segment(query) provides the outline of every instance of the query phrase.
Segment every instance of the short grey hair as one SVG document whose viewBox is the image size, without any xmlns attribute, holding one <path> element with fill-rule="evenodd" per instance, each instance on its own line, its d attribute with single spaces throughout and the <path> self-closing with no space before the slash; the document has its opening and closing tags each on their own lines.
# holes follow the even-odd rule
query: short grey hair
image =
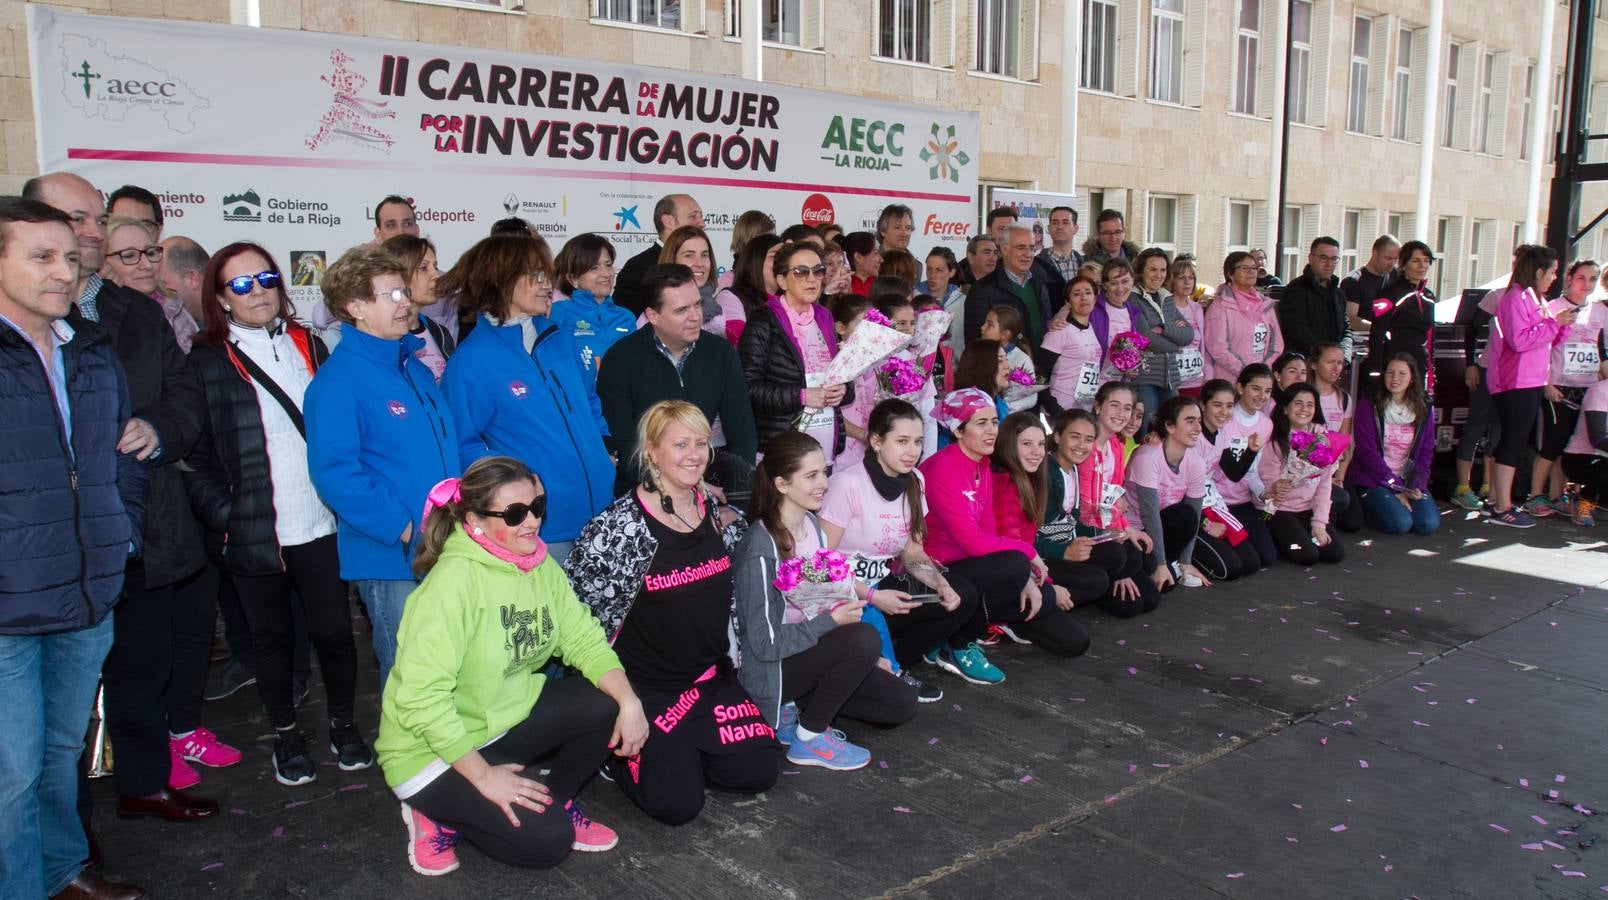
<svg viewBox="0 0 1608 900">
<path fill-rule="evenodd" d="M 1025 233 L 1032 239 L 1033 233 L 1032 227 L 1017 221 L 1005 227 L 1001 233 L 1002 241 L 1009 242 L 1011 235 L 1018 232 Z"/>
</svg>

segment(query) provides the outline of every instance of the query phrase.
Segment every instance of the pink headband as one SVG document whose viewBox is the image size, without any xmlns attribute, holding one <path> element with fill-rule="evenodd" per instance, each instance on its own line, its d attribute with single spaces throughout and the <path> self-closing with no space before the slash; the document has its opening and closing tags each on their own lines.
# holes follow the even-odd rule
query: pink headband
<svg viewBox="0 0 1608 900">
<path fill-rule="evenodd" d="M 949 393 L 934 411 L 934 419 L 941 425 L 955 433 L 980 409 L 995 409 L 994 400 L 977 388 L 964 388 Z"/>
<path fill-rule="evenodd" d="M 433 509 L 462 501 L 460 479 L 455 477 L 449 477 L 438 482 L 432 487 L 427 496 L 424 507 L 423 518 L 427 519 Z"/>
</svg>

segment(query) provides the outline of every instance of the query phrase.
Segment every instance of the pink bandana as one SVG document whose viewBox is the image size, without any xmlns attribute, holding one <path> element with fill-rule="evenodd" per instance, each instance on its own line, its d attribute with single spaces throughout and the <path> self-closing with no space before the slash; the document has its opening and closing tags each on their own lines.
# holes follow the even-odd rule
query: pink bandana
<svg viewBox="0 0 1608 900">
<path fill-rule="evenodd" d="M 933 414 L 935 420 L 941 425 L 955 433 L 980 409 L 995 409 L 994 400 L 978 388 L 965 388 L 953 391 L 946 395 Z"/>
</svg>

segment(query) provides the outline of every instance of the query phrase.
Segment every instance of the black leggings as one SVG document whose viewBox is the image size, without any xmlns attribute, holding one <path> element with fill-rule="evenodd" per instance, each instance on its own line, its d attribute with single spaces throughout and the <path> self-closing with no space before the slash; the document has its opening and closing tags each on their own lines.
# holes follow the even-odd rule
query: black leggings
<svg viewBox="0 0 1608 900">
<path fill-rule="evenodd" d="M 947 644 L 961 647 L 980 636 L 986 628 L 986 622 L 979 622 L 980 599 L 977 589 L 968 581 L 951 572 L 945 577 L 962 602 L 952 613 L 937 603 L 926 603 L 906 613 L 885 616 L 894 650 L 894 655 L 901 668 L 908 669 L 920 663 L 925 653 L 935 647 Z M 913 594 L 931 592 L 925 585 L 912 582 L 907 575 L 894 575 L 879 581 L 876 588 L 898 590 Z M 969 635 L 954 643 L 954 638 L 964 632 Z"/>
<path fill-rule="evenodd" d="M 1497 464 L 1516 468 L 1520 463 L 1525 450 L 1532 440 L 1536 427 L 1538 413 L 1542 397 L 1542 387 L 1533 387 L 1503 391 L 1492 395 L 1498 416 L 1501 432 L 1494 456 Z M 1493 496 L 1493 502 L 1502 502 Z"/>
<path fill-rule="evenodd" d="M 527 778 L 539 779 L 533 761 L 556 750 L 548 777 L 540 779 L 551 794 L 552 804 L 540 812 L 522 807 L 514 807 L 521 826 L 514 828 L 501 808 L 487 799 L 457 771 L 451 768 L 403 801 L 436 822 L 458 830 L 462 837 L 492 858 L 510 865 L 528 868 L 550 868 L 570 854 L 575 828 L 565 808 L 610 752 L 606 746 L 619 711 L 616 702 L 580 676 L 547 681 L 528 718 L 479 751 L 489 765 L 515 764 L 525 767 L 520 774 Z"/>
<path fill-rule="evenodd" d="M 1259 572 L 1262 566 L 1260 557 L 1251 539 L 1242 540 L 1236 547 L 1230 544 L 1226 536 L 1219 538 L 1210 536 L 1204 529 L 1197 535 L 1193 558 L 1193 564 L 1214 581 L 1230 581 Z"/>
<path fill-rule="evenodd" d="M 1332 486 L 1331 491 L 1331 503 L 1330 518 L 1331 522 L 1340 532 L 1353 533 L 1360 531 L 1364 524 L 1364 518 L 1361 497 L 1350 487 Z"/>
<path fill-rule="evenodd" d="M 1013 630 L 1039 647 L 1059 656 L 1070 657 L 1085 653 L 1091 640 L 1084 626 L 1054 604 L 1053 590 L 1045 587 L 1039 612 L 1030 620 L 1025 619 L 1027 612 L 1021 608 L 1021 593 L 1031 575 L 1031 564 L 1027 557 L 1017 551 L 1007 551 L 949 563 L 949 569 L 974 585 L 982 598 L 980 606 L 982 628 L 966 640 L 977 640 L 990 622 L 1013 625 Z M 966 645 L 951 638 L 951 647 L 958 648 Z M 961 634 L 970 634 L 975 625 L 962 630 Z"/>
<path fill-rule="evenodd" d="M 210 654 L 218 612 L 219 572 L 209 564 L 196 574 L 173 585 L 173 604 L 172 671 L 166 694 L 169 730 L 174 734 L 186 734 L 199 726 L 203 694 L 208 673 Z"/>
<path fill-rule="evenodd" d="M 1292 512 L 1280 510 L 1273 515 L 1268 525 L 1279 552 L 1288 560 L 1299 565 L 1310 566 L 1320 561 L 1332 564 L 1341 562 L 1345 555 L 1344 548 L 1334 531 L 1329 532 L 1330 542 L 1320 548 L 1311 536 L 1312 511 Z"/>
<path fill-rule="evenodd" d="M 1541 429 L 1541 438 L 1538 451 L 1541 458 L 1550 462 L 1558 459 L 1574 432 L 1580 413 L 1579 405 L 1584 396 L 1582 391 L 1567 388 L 1562 390 L 1566 399 L 1573 402 L 1573 407 L 1566 402 L 1543 401 L 1540 407 Z"/>
<path fill-rule="evenodd" d="M 812 732 L 825 732 L 839 714 L 877 725 L 898 725 L 913 717 L 918 704 L 915 688 L 876 665 L 880 655 L 880 637 L 874 627 L 864 621 L 835 627 L 822 636 L 813 647 L 782 659 L 782 702 L 796 701 L 799 711 L 799 725 Z"/>
<path fill-rule="evenodd" d="M 1579 498 L 1594 503 L 1602 503 L 1608 500 L 1608 458 L 1592 454 L 1565 453 L 1561 458 L 1564 472 L 1569 481 L 1576 483 L 1579 487 Z"/>
<path fill-rule="evenodd" d="M 251 630 L 258 690 L 276 729 L 292 728 L 297 722 L 292 694 L 293 630 L 292 603 L 300 599 L 309 638 L 318 653 L 332 722 L 352 721 L 356 672 L 356 654 L 352 631 L 351 611 L 346 584 L 340 580 L 335 534 L 300 545 L 281 548 L 286 569 L 284 573 L 262 576 L 230 575 Z"/>
<path fill-rule="evenodd" d="M 1106 574 L 1107 590 L 1098 600 L 1099 607 L 1105 612 L 1119 618 L 1129 618 L 1154 611 L 1161 603 L 1161 595 L 1145 571 L 1145 555 L 1130 542 L 1108 541 L 1093 546 L 1087 564 L 1096 567 Z M 1117 596 L 1116 584 L 1124 579 L 1132 579 L 1140 592 L 1136 599 L 1125 600 Z M 1052 566 L 1051 571 L 1053 577 L 1057 569 Z"/>
<path fill-rule="evenodd" d="M 1262 509 L 1252 502 L 1229 505 L 1229 511 L 1240 522 L 1249 536 L 1248 541 L 1252 546 L 1260 559 L 1262 568 L 1270 567 L 1279 559 L 1279 553 Z"/>
<path fill-rule="evenodd" d="M 1187 503 L 1179 502 L 1160 510 L 1159 516 L 1163 532 L 1161 542 L 1164 547 L 1167 563 L 1178 562 L 1185 547 L 1197 532 L 1201 521 L 1201 512 Z M 1153 553 L 1146 558 L 1147 571 L 1152 572 L 1164 561 L 1156 559 Z"/>
</svg>

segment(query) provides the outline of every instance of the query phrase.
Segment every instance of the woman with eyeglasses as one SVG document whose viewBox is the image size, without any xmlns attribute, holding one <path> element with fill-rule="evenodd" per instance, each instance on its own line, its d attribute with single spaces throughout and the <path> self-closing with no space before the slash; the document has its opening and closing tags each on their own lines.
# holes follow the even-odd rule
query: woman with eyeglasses
<svg viewBox="0 0 1608 900">
<path fill-rule="evenodd" d="M 554 867 L 574 850 L 600 852 L 617 846 L 617 833 L 583 815 L 575 798 L 607 757 L 634 757 L 649 734 L 642 706 L 595 616 L 578 599 L 538 533 L 549 504 L 545 486 L 524 464 L 507 457 L 487 457 L 470 466 L 462 479 L 446 479 L 431 489 L 415 570 L 423 579 L 404 616 L 396 669 L 384 692 L 378 751 L 387 784 L 402 802 L 410 864 L 423 875 L 443 875 L 458 867 L 452 844 L 461 837 L 501 863 L 530 868 Z M 547 680 L 543 671 L 555 656 L 581 676 Z M 534 762 L 550 755 L 544 777 Z"/>
<path fill-rule="evenodd" d="M 553 263 L 547 245 L 539 238 L 499 234 L 481 240 L 464 253 L 442 281 L 443 289 L 458 293 L 460 308 L 480 321 L 450 361 L 442 386 L 457 425 L 458 459 L 465 466 L 487 455 L 505 455 L 521 460 L 537 474 L 552 494 L 551 512 L 544 521 L 542 537 L 556 555 L 566 555 L 581 527 L 612 500 L 615 469 L 602 437 L 609 432 L 592 379 L 581 367 L 580 355 L 568 333 L 550 319 Z"/>
<path fill-rule="evenodd" d="M 1218 288 L 1204 318 L 1206 351 L 1217 378 L 1236 379 L 1242 369 L 1253 363 L 1269 364 L 1280 356 L 1284 349 L 1274 301 L 1260 293 L 1257 287 L 1260 268 L 1250 253 L 1235 250 L 1224 260 L 1225 283 Z"/>
<path fill-rule="evenodd" d="M 784 246 L 776 255 L 773 268 L 782 295 L 767 302 L 765 312 L 751 317 L 742 335 L 738 348 L 753 410 L 759 442 L 763 445 L 776 435 L 793 427 L 816 438 L 826 453 L 828 466 L 843 448 L 847 435 L 840 408 L 855 399 L 852 384 L 825 384 L 825 374 L 839 346 L 832 314 L 820 303 L 825 266 L 815 247 L 801 242 Z"/>
<path fill-rule="evenodd" d="M 1205 382 L 1215 377 L 1204 349 L 1204 305 L 1195 297 L 1198 281 L 1194 258 L 1182 254 L 1168 266 L 1167 278 L 1162 287 L 1170 294 L 1178 314 L 1192 328 L 1193 338 L 1177 352 L 1175 359 L 1177 378 L 1177 393 L 1198 398 Z"/>
<path fill-rule="evenodd" d="M 164 248 L 158 243 L 155 230 L 144 221 L 124 216 L 112 216 L 107 222 L 106 255 L 102 274 L 110 281 L 149 296 L 161 305 L 179 346 L 185 353 L 189 353 L 198 330 L 198 324 L 186 309 L 179 298 L 163 295 L 158 288 L 158 269 L 164 254 Z"/>
<path fill-rule="evenodd" d="M 565 243 L 554 263 L 557 274 L 557 292 L 563 295 L 554 299 L 548 317 L 576 346 L 579 361 L 589 380 L 595 384 L 598 370 L 607 351 L 618 341 L 637 330 L 636 317 L 613 302 L 615 250 L 607 239 L 592 233 L 582 233 Z"/>
<path fill-rule="evenodd" d="M 425 345 L 414 355 L 429 368 L 439 384 L 447 363 L 457 346 L 454 336 L 444 325 L 423 312 L 436 303 L 436 286 L 440 275 L 435 247 L 428 239 L 408 234 L 399 234 L 385 241 L 381 247 L 399 261 L 407 272 L 412 310 L 409 333 L 421 339 Z"/>
<path fill-rule="evenodd" d="M 305 400 L 308 464 L 314 487 L 336 516 L 341 577 L 354 584 L 368 611 L 382 688 L 394 659 L 397 633 L 405 600 L 417 584 L 410 568 L 426 495 L 433 484 L 460 471 L 454 416 L 429 369 L 414 356 L 424 342 L 408 332 L 412 312 L 406 272 L 396 259 L 377 247 L 365 246 L 351 249 L 327 270 L 320 285 L 329 312 L 339 323 L 341 339 L 307 388 Z M 227 286 L 237 294 L 238 279 Z"/>
</svg>

